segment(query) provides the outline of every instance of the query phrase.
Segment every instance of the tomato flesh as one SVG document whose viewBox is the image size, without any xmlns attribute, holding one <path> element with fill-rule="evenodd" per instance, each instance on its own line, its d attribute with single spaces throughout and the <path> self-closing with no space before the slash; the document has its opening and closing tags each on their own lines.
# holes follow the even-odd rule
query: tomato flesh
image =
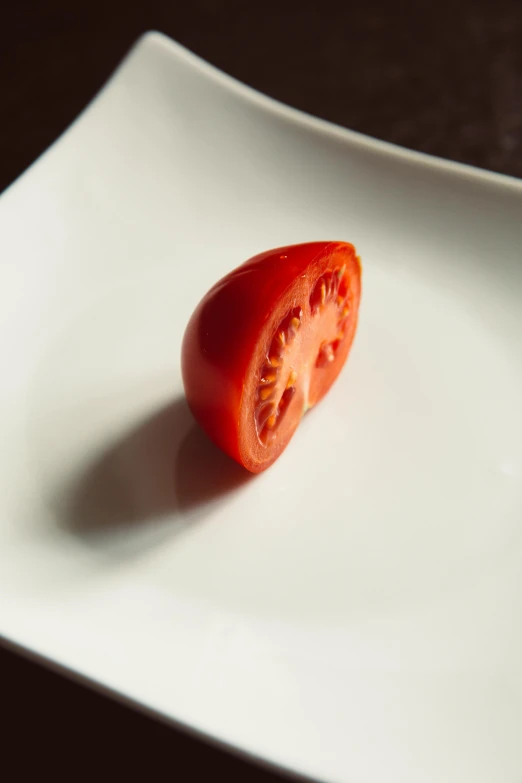
<svg viewBox="0 0 522 783">
<path fill-rule="evenodd" d="M 352 245 L 340 242 L 315 242 L 275 249 L 254 257 L 219 281 L 199 303 L 186 329 L 182 349 L 182 373 L 188 403 L 196 419 L 214 442 L 251 472 L 260 472 L 273 463 L 289 442 L 304 412 L 323 397 L 339 373 L 346 359 L 355 335 L 361 290 L 360 262 Z"/>
</svg>

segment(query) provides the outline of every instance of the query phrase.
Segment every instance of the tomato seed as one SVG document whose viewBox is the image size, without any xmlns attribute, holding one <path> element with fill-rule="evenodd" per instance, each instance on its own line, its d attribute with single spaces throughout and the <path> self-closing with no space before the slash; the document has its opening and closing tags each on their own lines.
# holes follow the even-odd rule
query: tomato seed
<svg viewBox="0 0 522 783">
<path fill-rule="evenodd" d="M 323 367 L 334 361 L 335 355 L 333 344 L 329 342 L 323 342 L 321 345 L 316 362 L 316 367 Z"/>
<path fill-rule="evenodd" d="M 258 389 L 258 395 L 261 401 L 265 401 L 269 399 L 271 396 L 273 392 L 273 385 L 269 385 Z"/>
<path fill-rule="evenodd" d="M 277 369 L 264 365 L 260 381 L 261 384 L 271 384 L 276 382 L 278 373 Z"/>
<path fill-rule="evenodd" d="M 344 273 L 339 282 L 339 286 L 338 290 L 339 292 L 339 296 L 344 300 L 348 294 L 349 288 L 349 281 Z"/>
<path fill-rule="evenodd" d="M 256 417 L 258 429 L 261 429 L 265 424 L 267 420 L 270 416 L 274 414 L 276 407 L 273 402 L 269 402 L 262 405 L 257 408 L 256 413 Z"/>
<path fill-rule="evenodd" d="M 311 294 L 309 301 L 312 314 L 316 314 L 319 309 L 324 304 L 326 295 L 326 288 L 325 283 L 322 277 L 317 280 L 317 281 Z"/>
<path fill-rule="evenodd" d="M 278 406 L 279 418 L 281 418 L 286 411 L 296 391 L 296 386 L 290 386 L 284 391 Z"/>
</svg>

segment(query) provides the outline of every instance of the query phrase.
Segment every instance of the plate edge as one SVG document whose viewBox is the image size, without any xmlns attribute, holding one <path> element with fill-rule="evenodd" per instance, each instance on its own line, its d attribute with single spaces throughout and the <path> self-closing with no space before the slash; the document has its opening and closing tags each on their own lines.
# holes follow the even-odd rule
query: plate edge
<svg viewBox="0 0 522 783">
<path fill-rule="evenodd" d="M 107 90 L 130 59 L 138 56 L 144 47 L 161 47 L 167 54 L 185 62 L 188 67 L 195 69 L 227 90 L 237 94 L 244 100 L 256 105 L 262 109 L 321 135 L 325 134 L 361 150 L 414 167 L 455 177 L 478 185 L 492 187 L 522 196 L 522 179 L 411 149 L 352 130 L 288 105 L 263 93 L 221 70 L 190 50 L 161 31 L 151 29 L 140 36 L 130 48 L 96 93 L 79 113 L 48 147 L 24 169 L 0 194 L 0 199 L 20 184 L 36 165 L 42 161 L 85 116 L 91 108 Z"/>
</svg>

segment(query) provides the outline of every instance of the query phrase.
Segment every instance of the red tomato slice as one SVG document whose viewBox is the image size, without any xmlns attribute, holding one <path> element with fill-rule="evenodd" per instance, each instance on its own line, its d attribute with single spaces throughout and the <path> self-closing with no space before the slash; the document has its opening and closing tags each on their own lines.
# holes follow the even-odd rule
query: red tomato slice
<svg viewBox="0 0 522 783">
<path fill-rule="evenodd" d="M 356 330 L 361 288 L 361 266 L 353 245 L 341 242 L 315 242 L 280 248 L 255 256 L 216 283 L 197 306 L 186 329 L 182 349 L 182 372 L 187 401 L 197 421 L 217 445 L 251 472 L 256 473 L 268 468 L 287 446 L 303 414 L 323 397 L 339 373 L 348 355 Z"/>
</svg>

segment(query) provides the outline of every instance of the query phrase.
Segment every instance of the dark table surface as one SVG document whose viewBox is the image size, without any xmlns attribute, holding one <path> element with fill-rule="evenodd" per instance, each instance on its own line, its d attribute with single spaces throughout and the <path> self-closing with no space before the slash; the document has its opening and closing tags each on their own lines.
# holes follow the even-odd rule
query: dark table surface
<svg viewBox="0 0 522 783">
<path fill-rule="evenodd" d="M 76 0 L 29 1 L 6 4 L 0 4 L 0 191 L 15 179 L 68 125 L 100 87 L 137 37 L 147 29 L 160 29 L 218 67 L 262 91 L 292 105 L 364 133 L 447 158 L 522 177 L 522 3 L 518 0 L 441 0 L 431 6 L 422 1 L 319 2 L 271 0 L 253 4 L 236 0 L 141 0 Z M 3 735 L 0 774 L 10 752 L 21 769 L 27 760 L 56 773 L 69 753 L 82 768 L 91 763 L 103 773 L 117 769 L 117 779 L 141 771 L 146 779 L 204 780 L 221 774 L 226 781 L 275 781 L 283 779 L 113 702 L 7 650 L 0 650 L 0 707 L 9 724 Z"/>
</svg>

